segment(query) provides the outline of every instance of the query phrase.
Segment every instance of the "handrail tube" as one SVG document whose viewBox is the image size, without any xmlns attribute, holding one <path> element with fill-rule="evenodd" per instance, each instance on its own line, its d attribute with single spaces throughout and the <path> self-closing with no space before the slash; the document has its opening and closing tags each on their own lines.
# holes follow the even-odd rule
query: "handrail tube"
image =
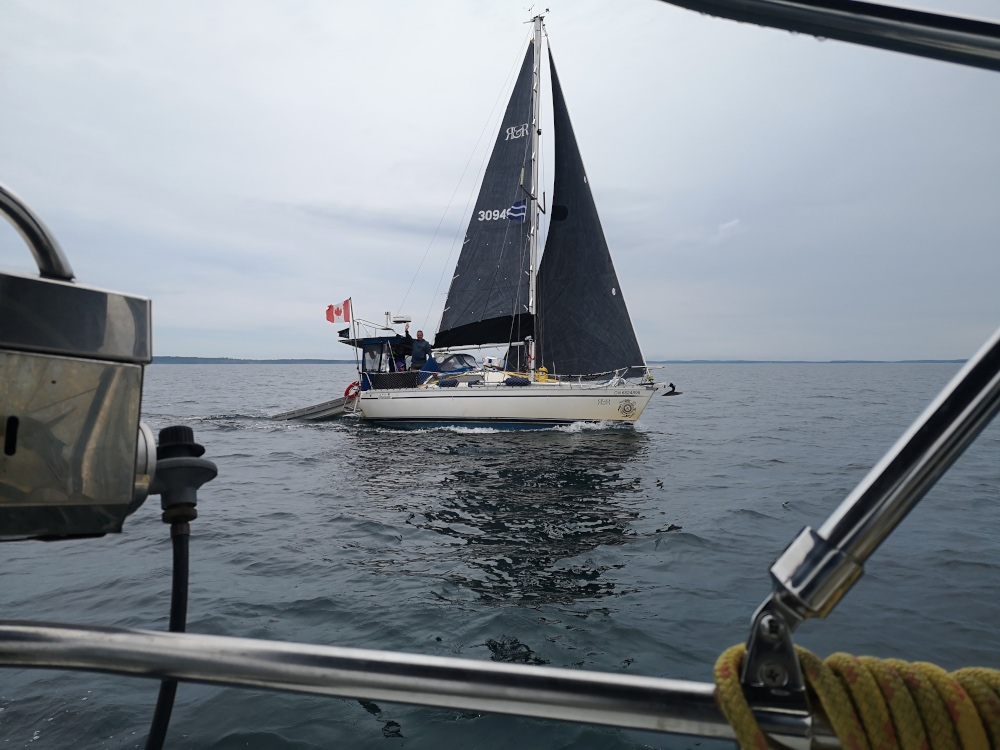
<svg viewBox="0 0 1000 750">
<path fill-rule="evenodd" d="M 990 422 L 1000 409 L 1000 328 L 974 356 L 968 361 L 889 451 L 821 526 L 819 535 L 859 563 L 863 563 Z"/>
<path fill-rule="evenodd" d="M 0 183 L 0 213 L 7 217 L 28 245 L 36 261 L 40 274 L 44 277 L 72 281 L 74 274 L 68 260 L 55 238 L 38 216 L 28 207 L 26 203 L 8 188 Z"/>
<path fill-rule="evenodd" d="M 734 733 L 714 702 L 714 684 L 660 678 L 592 672 L 434 656 L 267 641 L 232 637 L 56 624 L 0 621 L 0 666 L 77 669 L 126 675 L 406 703 L 454 710 L 490 712 L 733 740 Z"/>
<path fill-rule="evenodd" d="M 1000 410 L 1000 328 L 966 364 L 816 532 L 807 527 L 792 543 L 771 568 L 777 599 L 788 607 L 789 625 L 793 630 L 800 618 L 826 615 L 859 578 L 865 561 L 923 497 Z"/>
<path fill-rule="evenodd" d="M 857 44 L 996 71 L 1000 71 L 1000 24 L 854 0 L 662 0 L 671 4 L 698 12 L 738 21 Z"/>
</svg>

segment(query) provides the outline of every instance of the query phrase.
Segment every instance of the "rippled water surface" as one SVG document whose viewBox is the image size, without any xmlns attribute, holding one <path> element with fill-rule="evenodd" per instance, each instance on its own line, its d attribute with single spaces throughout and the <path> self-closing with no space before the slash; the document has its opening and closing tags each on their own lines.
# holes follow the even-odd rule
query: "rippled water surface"
<svg viewBox="0 0 1000 750">
<path fill-rule="evenodd" d="M 750 614 L 769 590 L 767 568 L 804 524 L 817 527 L 957 370 L 957 365 L 673 365 L 665 372 L 684 395 L 653 400 L 636 429 L 557 429 L 526 433 L 445 429 L 402 433 L 351 423 L 275 423 L 267 415 L 332 398 L 353 378 L 349 366 L 156 365 L 147 369 L 143 411 L 154 431 L 171 424 L 188 423 L 221 473 L 200 492 L 199 517 L 192 525 L 189 631 L 488 659 L 708 681 L 718 652 L 745 638 Z M 869 562 L 866 574 L 829 618 L 805 624 L 796 640 L 824 655 L 836 650 L 935 662 L 949 669 L 970 665 L 1000 667 L 1000 428 L 993 424 Z M 345 700 L 182 684 L 166 746 L 177 748 L 451 747 L 456 748 L 726 747 L 690 738 Z M 154 498 L 126 522 L 124 533 L 95 540 L 0 544 L 2 617 L 167 629 L 171 558 L 168 532 Z M 0 743 L 4 747 L 133 748 L 143 744 L 159 686 L 150 680 L 57 671 L 5 670 L 0 672 Z"/>
</svg>

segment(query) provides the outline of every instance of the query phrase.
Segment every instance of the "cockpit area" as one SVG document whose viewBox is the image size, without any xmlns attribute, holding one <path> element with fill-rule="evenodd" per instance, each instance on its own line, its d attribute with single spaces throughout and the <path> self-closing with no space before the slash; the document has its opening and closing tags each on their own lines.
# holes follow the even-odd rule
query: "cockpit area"
<svg viewBox="0 0 1000 750">
<path fill-rule="evenodd" d="M 420 370 L 410 370 L 411 340 L 399 335 L 342 340 L 361 350 L 360 365 L 361 373 L 360 390 L 414 388 L 440 376 L 464 373 L 477 369 L 478 364 L 474 356 L 466 353 L 444 352 L 434 353 Z"/>
</svg>

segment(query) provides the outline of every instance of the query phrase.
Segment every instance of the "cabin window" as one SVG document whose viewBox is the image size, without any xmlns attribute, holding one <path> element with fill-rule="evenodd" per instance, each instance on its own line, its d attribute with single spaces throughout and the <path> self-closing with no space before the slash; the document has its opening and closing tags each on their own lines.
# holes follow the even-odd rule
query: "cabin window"
<svg viewBox="0 0 1000 750">
<path fill-rule="evenodd" d="M 365 345 L 363 351 L 363 371 L 368 372 L 390 372 L 394 370 L 390 366 L 390 358 L 388 348 L 381 342 Z"/>
<path fill-rule="evenodd" d="M 478 366 L 474 357 L 468 354 L 451 354 L 449 355 L 435 355 L 434 357 L 440 372 L 453 372 L 463 370 L 474 369 Z"/>
</svg>

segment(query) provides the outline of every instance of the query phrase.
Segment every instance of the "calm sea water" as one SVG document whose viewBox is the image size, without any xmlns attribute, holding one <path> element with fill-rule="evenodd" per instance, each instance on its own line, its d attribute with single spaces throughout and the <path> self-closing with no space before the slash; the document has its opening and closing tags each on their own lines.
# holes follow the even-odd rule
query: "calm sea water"
<svg viewBox="0 0 1000 750">
<path fill-rule="evenodd" d="M 767 568 L 804 524 L 817 527 L 957 370 L 957 365 L 679 365 L 665 371 L 684 395 L 653 400 L 636 429 L 559 429 L 530 433 L 450 430 L 399 432 L 342 422 L 319 425 L 270 422 L 267 415 L 338 396 L 352 377 L 352 368 L 335 366 L 153 366 L 147 369 L 143 418 L 154 428 L 188 423 L 221 473 L 200 492 L 199 517 L 192 525 L 189 631 L 522 662 L 708 681 L 718 652 L 745 638 L 750 614 L 769 590 Z M 829 618 L 804 624 L 796 641 L 824 655 L 836 650 L 935 662 L 949 669 L 970 665 L 1000 667 L 1000 463 L 1000 426 L 993 425 L 870 560 L 864 577 Z M 172 748 L 512 748 L 716 747 L 729 745 L 646 733 L 274 693 L 181 685 L 167 743 Z M 2 617 L 167 629 L 171 558 L 168 534 L 154 498 L 126 522 L 124 533 L 93 541 L 0 544 Z M 141 748 L 159 687 L 153 681 L 58 671 L 0 670 L 0 745 L 13 748 Z"/>
</svg>

